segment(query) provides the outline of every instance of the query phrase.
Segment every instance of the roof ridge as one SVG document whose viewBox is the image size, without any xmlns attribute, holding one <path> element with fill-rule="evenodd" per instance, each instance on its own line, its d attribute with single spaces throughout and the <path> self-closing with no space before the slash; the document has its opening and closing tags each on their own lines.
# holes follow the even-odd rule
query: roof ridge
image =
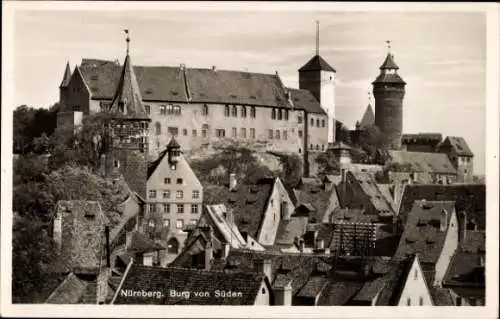
<svg viewBox="0 0 500 319">
<path fill-rule="evenodd" d="M 226 274 L 228 273 L 224 270 L 204 269 L 195 268 L 183 267 L 176 266 L 160 267 L 155 267 L 136 264 L 134 265 L 137 267 L 145 268 L 149 269 L 160 270 L 164 272 L 169 270 L 170 269 L 186 270 L 186 271 L 190 272 L 203 273 L 213 273 Z M 239 274 L 257 276 L 262 276 L 264 275 L 258 272 L 244 271 L 238 271 L 237 273 Z"/>
</svg>

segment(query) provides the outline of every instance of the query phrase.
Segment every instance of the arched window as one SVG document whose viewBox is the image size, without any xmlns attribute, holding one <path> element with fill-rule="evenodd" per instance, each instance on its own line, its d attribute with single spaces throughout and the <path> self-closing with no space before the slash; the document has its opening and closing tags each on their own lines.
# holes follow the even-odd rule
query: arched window
<svg viewBox="0 0 500 319">
<path fill-rule="evenodd" d="M 179 250 L 179 243 L 177 239 L 176 238 L 172 238 L 168 241 L 167 246 L 167 250 L 169 254 L 178 254 Z"/>
<path fill-rule="evenodd" d="M 241 108 L 241 117 L 247 117 L 247 111 L 246 106 L 242 105 Z"/>
<path fill-rule="evenodd" d="M 251 109 L 250 116 L 253 118 L 257 117 L 256 116 L 256 110 L 254 106 L 252 106 Z"/>
<path fill-rule="evenodd" d="M 160 135 L 161 133 L 161 124 L 158 122 L 156 122 L 155 125 L 155 131 L 156 135 Z"/>
<path fill-rule="evenodd" d="M 225 105 L 225 116 L 228 117 L 229 117 L 230 113 L 230 110 L 229 105 Z"/>
<path fill-rule="evenodd" d="M 272 119 L 276 119 L 276 109 L 273 108 L 272 110 L 271 117 Z"/>
<path fill-rule="evenodd" d="M 318 119 L 316 119 L 316 126 L 319 127 L 320 127 L 320 120 Z"/>
<path fill-rule="evenodd" d="M 207 104 L 203 104 L 202 109 L 202 115 L 207 116 L 208 114 L 208 106 Z"/>
</svg>

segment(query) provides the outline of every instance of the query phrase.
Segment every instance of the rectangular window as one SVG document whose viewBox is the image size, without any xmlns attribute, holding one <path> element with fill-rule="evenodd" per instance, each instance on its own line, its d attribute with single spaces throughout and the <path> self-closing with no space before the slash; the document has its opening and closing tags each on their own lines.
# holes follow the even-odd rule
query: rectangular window
<svg viewBox="0 0 500 319">
<path fill-rule="evenodd" d="M 225 105 L 225 111 L 224 113 L 226 117 L 229 117 L 230 113 L 230 109 L 229 105 Z"/>
<path fill-rule="evenodd" d="M 246 128 L 241 128 L 241 136 L 242 138 L 246 138 Z"/>
<path fill-rule="evenodd" d="M 246 118 L 247 116 L 247 111 L 246 106 L 242 105 L 241 108 L 241 117 Z"/>
<path fill-rule="evenodd" d="M 166 115 L 167 112 L 165 111 L 167 110 L 165 105 L 160 105 L 160 115 Z"/>
<path fill-rule="evenodd" d="M 411 298 L 407 298 L 406 302 L 407 300 L 406 304 L 407 302 L 407 306 L 411 306 Z"/>
<path fill-rule="evenodd" d="M 269 129 L 268 135 L 269 139 L 273 139 L 273 130 L 271 129 Z"/>
<path fill-rule="evenodd" d="M 168 127 L 168 132 L 173 136 L 177 136 L 179 131 L 177 127 Z"/>
<path fill-rule="evenodd" d="M 419 305 L 422 306 L 423 304 L 423 297 L 419 297 Z"/>
<path fill-rule="evenodd" d="M 176 222 L 176 227 L 177 229 L 181 229 L 184 228 L 184 220 L 180 219 L 179 218 Z"/>
<path fill-rule="evenodd" d="M 278 120 L 282 120 L 283 119 L 283 115 L 282 114 L 283 110 L 282 109 L 278 109 L 277 116 Z"/>
<path fill-rule="evenodd" d="M 189 223 L 191 225 L 196 225 L 198 221 L 197 219 L 191 219 Z"/>
<path fill-rule="evenodd" d="M 255 139 L 255 129 L 254 128 L 250 128 L 250 138 Z"/>
<path fill-rule="evenodd" d="M 195 137 L 197 136 L 197 130 L 192 130 L 192 136 Z"/>
<path fill-rule="evenodd" d="M 298 118 L 298 124 L 301 124 L 303 120 L 302 116 L 298 116 L 297 120 Z"/>
<path fill-rule="evenodd" d="M 225 130 L 223 129 L 217 129 L 216 132 L 216 136 L 219 137 L 225 137 Z"/>
<path fill-rule="evenodd" d="M 163 206 L 163 212 L 168 214 L 169 212 L 170 214 L 170 204 L 168 203 L 164 203 Z"/>
<path fill-rule="evenodd" d="M 283 140 L 287 140 L 287 132 L 285 129 L 283 132 Z"/>
<path fill-rule="evenodd" d="M 172 164 L 170 167 L 171 170 L 176 170 L 176 164 Z"/>
<path fill-rule="evenodd" d="M 207 137 L 207 130 L 203 129 L 202 132 L 202 137 L 205 138 Z"/>
<path fill-rule="evenodd" d="M 187 129 L 183 129 L 183 135 L 186 136 L 188 135 L 188 130 Z"/>
<path fill-rule="evenodd" d="M 255 118 L 256 116 L 256 109 L 253 105 L 250 109 L 250 114 L 251 118 Z"/>
<path fill-rule="evenodd" d="M 197 214 L 198 212 L 198 204 L 192 204 L 191 207 L 191 213 L 193 214 Z"/>
<path fill-rule="evenodd" d="M 176 184 L 180 185 L 183 184 L 183 179 L 182 178 L 177 178 L 176 183 Z"/>
<path fill-rule="evenodd" d="M 145 110 L 147 115 L 150 115 L 150 105 L 145 105 Z"/>
<path fill-rule="evenodd" d="M 289 112 L 290 111 L 286 110 L 284 112 L 284 119 L 288 121 L 289 117 Z"/>
<path fill-rule="evenodd" d="M 156 190 L 150 190 L 149 193 L 149 198 L 156 198 Z"/>
<path fill-rule="evenodd" d="M 275 138 L 279 140 L 280 138 L 280 131 L 278 130 L 276 130 L 275 134 Z"/>
<path fill-rule="evenodd" d="M 165 228 L 169 228 L 170 226 L 170 221 L 169 219 L 165 219 L 164 218 L 163 225 Z"/>
<path fill-rule="evenodd" d="M 238 106 L 234 105 L 232 107 L 232 115 L 233 117 L 237 117 L 237 107 Z"/>
<path fill-rule="evenodd" d="M 149 205 L 149 212 L 151 213 L 155 213 L 156 211 L 156 204 L 152 203 L 150 204 Z"/>
<path fill-rule="evenodd" d="M 200 196 L 200 192 L 197 190 L 193 190 L 192 193 L 192 199 L 199 199 Z"/>
<path fill-rule="evenodd" d="M 179 214 L 183 214 L 184 212 L 184 204 L 177 204 L 177 213 Z"/>
<path fill-rule="evenodd" d="M 170 190 L 164 190 L 163 193 L 163 198 L 165 199 L 169 199 L 171 195 L 171 194 Z"/>
<path fill-rule="evenodd" d="M 303 137 L 303 133 L 302 130 L 298 130 L 298 137 L 301 138 Z"/>
<path fill-rule="evenodd" d="M 171 184 L 171 179 L 169 178 L 164 178 L 164 184 Z"/>
<path fill-rule="evenodd" d="M 182 190 L 178 190 L 176 193 L 176 198 L 178 199 L 182 199 L 183 197 L 183 192 Z"/>
<path fill-rule="evenodd" d="M 310 123 L 311 126 L 314 126 L 314 120 L 315 119 L 311 118 Z"/>
<path fill-rule="evenodd" d="M 232 129 L 232 137 L 235 138 L 237 137 L 237 130 L 234 126 Z"/>
</svg>

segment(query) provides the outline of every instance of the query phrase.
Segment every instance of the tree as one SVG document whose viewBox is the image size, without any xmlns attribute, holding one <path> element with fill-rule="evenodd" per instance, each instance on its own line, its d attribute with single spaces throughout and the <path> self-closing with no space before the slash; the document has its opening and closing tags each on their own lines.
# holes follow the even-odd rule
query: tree
<svg viewBox="0 0 500 319">
<path fill-rule="evenodd" d="M 16 108 L 13 115 L 13 152 L 17 154 L 25 154 L 30 152 L 34 152 L 34 139 L 43 135 L 50 136 L 54 131 L 57 124 L 57 111 L 60 106 L 56 103 L 48 109 L 42 108 L 35 108 L 22 105 Z"/>
<path fill-rule="evenodd" d="M 318 176 L 322 178 L 326 175 L 333 174 L 339 174 L 340 172 L 340 166 L 337 159 L 336 158 L 332 152 L 323 152 L 318 155 L 315 160 L 318 165 Z"/>
<path fill-rule="evenodd" d="M 276 152 L 269 152 L 279 158 L 281 165 L 281 171 L 275 173 L 275 175 L 280 177 L 286 187 L 294 187 L 299 182 L 303 175 L 303 164 L 301 158 L 296 154 L 291 154 Z"/>
<path fill-rule="evenodd" d="M 354 160 L 356 162 L 362 162 L 369 163 L 384 164 L 387 159 L 385 152 L 387 148 L 388 142 L 387 136 L 380 131 L 377 126 L 373 125 L 367 127 L 361 131 L 359 133 L 357 140 L 355 144 L 362 152 L 356 153 Z"/>
</svg>

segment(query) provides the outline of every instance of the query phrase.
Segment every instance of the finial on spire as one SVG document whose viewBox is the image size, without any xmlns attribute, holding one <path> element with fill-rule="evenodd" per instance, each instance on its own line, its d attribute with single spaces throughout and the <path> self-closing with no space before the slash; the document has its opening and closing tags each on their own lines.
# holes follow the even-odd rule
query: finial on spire
<svg viewBox="0 0 500 319">
<path fill-rule="evenodd" d="M 130 42 L 129 31 L 130 30 L 126 29 L 124 31 L 126 35 L 127 48 L 126 51 L 127 55 L 129 55 L 129 44 Z"/>
<path fill-rule="evenodd" d="M 388 53 L 390 53 L 391 49 L 391 40 L 386 40 L 387 47 L 388 49 Z"/>
<path fill-rule="evenodd" d="M 319 55 L 319 20 L 316 20 L 316 55 Z"/>
<path fill-rule="evenodd" d="M 368 91 L 368 99 L 370 105 L 372 102 L 372 95 L 371 91 Z"/>
</svg>

